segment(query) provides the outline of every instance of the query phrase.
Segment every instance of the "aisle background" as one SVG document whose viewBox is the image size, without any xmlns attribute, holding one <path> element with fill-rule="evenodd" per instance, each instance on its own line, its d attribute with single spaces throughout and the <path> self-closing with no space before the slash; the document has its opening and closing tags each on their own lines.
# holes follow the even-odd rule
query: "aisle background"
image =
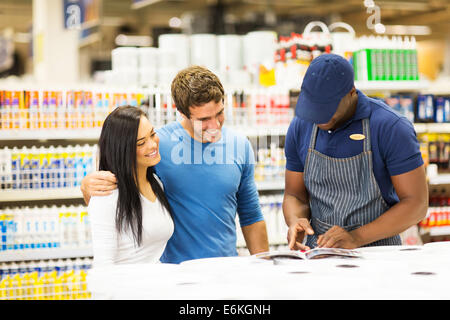
<svg viewBox="0 0 450 320">
<path fill-rule="evenodd" d="M 351 0 L 347 1 L 291 0 L 270 1 L 258 0 L 1 0 L 0 8 L 0 299 L 90 299 L 86 281 L 92 256 L 89 220 L 79 189 L 81 179 L 96 167 L 96 142 L 105 116 L 119 105 L 129 104 L 144 109 L 157 127 L 180 118 L 171 99 L 169 87 L 172 78 L 178 70 L 192 63 L 204 64 L 219 75 L 226 88 L 226 125 L 248 137 L 255 151 L 256 160 L 255 177 L 268 230 L 271 250 L 286 248 L 286 229 L 281 208 L 284 185 L 284 139 L 305 70 L 315 56 L 329 52 L 341 54 L 355 66 L 358 89 L 371 96 L 383 100 L 414 123 L 427 169 L 430 189 L 430 208 L 425 220 L 402 234 L 404 246 L 450 240 L 450 2 L 446 0 Z M 238 247 L 239 255 L 249 255 L 237 221 Z"/>
</svg>

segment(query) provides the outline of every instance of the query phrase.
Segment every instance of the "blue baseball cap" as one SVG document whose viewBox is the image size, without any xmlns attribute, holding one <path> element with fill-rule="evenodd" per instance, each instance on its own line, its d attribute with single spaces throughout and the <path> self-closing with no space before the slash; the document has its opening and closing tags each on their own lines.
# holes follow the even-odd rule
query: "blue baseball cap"
<svg viewBox="0 0 450 320">
<path fill-rule="evenodd" d="M 327 123 L 335 113 L 341 99 L 350 92 L 354 85 L 354 73 L 352 65 L 344 58 L 335 54 L 323 54 L 313 59 L 307 70 L 302 83 L 301 89 L 296 106 L 295 115 L 301 119 L 318 124 Z"/>
</svg>

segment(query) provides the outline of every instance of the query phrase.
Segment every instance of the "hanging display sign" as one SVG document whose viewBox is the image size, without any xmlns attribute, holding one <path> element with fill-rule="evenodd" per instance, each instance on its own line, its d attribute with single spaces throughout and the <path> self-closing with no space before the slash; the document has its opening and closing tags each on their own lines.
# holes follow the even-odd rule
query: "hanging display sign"
<svg viewBox="0 0 450 320">
<path fill-rule="evenodd" d="M 12 67 L 13 63 L 13 58 L 14 44 L 11 38 L 6 36 L 0 35 L 0 72 L 7 70 Z"/>
<path fill-rule="evenodd" d="M 82 29 L 89 28 L 99 23 L 101 3 L 101 0 L 64 0 L 64 27 L 67 29 Z"/>
</svg>

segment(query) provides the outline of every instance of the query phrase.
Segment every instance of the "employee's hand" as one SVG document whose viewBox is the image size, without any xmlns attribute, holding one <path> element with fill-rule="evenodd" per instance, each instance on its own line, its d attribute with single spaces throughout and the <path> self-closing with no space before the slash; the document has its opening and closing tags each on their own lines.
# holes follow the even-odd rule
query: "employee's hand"
<svg viewBox="0 0 450 320">
<path fill-rule="evenodd" d="M 331 248 L 338 248 L 353 249 L 359 247 L 359 242 L 357 238 L 350 232 L 348 232 L 344 229 L 338 226 L 334 226 L 327 231 L 327 232 L 323 234 L 318 236 L 317 243 L 318 247 Z"/>
<path fill-rule="evenodd" d="M 111 194 L 113 190 L 117 188 L 117 182 L 116 178 L 114 174 L 108 171 L 96 171 L 91 173 L 84 177 L 81 183 L 81 190 L 85 198 L 86 199 L 90 199 L 91 196 L 103 196 Z"/>
<path fill-rule="evenodd" d="M 305 233 L 309 235 L 315 234 L 307 218 L 299 218 L 296 222 L 290 226 L 288 230 L 287 239 L 289 246 L 290 250 L 309 250 L 309 247 L 302 244 L 302 243 Z"/>
</svg>

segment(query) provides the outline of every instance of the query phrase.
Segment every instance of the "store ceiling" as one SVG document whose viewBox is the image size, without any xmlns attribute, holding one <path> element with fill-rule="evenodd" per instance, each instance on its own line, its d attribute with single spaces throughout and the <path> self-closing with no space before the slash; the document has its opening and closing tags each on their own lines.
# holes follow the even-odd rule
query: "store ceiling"
<svg viewBox="0 0 450 320">
<path fill-rule="evenodd" d="M 146 25 L 140 31 L 148 31 L 148 26 L 166 24 L 171 16 L 180 16 L 186 12 L 197 12 L 197 18 L 204 14 L 212 13 L 219 3 L 229 18 L 234 16 L 235 19 L 252 19 L 252 14 L 266 14 L 270 12 L 277 16 L 278 20 L 314 17 L 322 17 L 329 21 L 344 21 L 353 26 L 358 34 L 369 34 L 373 32 L 367 28 L 367 20 L 372 14 L 368 13 L 363 0 L 278 0 L 274 1 L 260 0 L 154 0 L 154 3 L 138 9 L 131 9 L 132 0 L 103 0 L 103 24 L 113 26 L 125 22 L 140 25 Z M 426 25 L 430 27 L 432 32 L 427 38 L 443 38 L 450 35 L 450 0 L 372 0 L 380 9 L 381 24 L 390 25 Z M 31 26 L 32 8 L 32 0 L 0 0 L 0 30 L 11 26 L 18 32 L 27 32 Z M 291 30 L 300 33 L 303 30 Z"/>
</svg>

